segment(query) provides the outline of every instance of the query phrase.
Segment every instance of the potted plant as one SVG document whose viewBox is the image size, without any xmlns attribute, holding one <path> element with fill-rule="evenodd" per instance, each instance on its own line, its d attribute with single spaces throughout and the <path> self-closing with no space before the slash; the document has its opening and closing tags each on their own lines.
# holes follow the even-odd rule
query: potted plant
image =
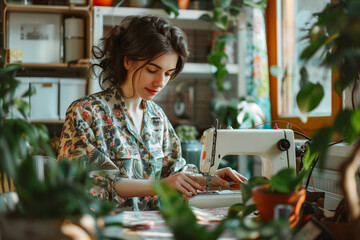
<svg viewBox="0 0 360 240">
<path fill-rule="evenodd" d="M 342 139 L 345 143 L 353 146 L 353 151 L 344 164 L 341 170 L 343 181 L 343 190 L 346 204 L 340 204 L 337 210 L 337 216 L 341 215 L 345 212 L 349 212 L 346 222 L 352 223 L 358 227 L 360 220 L 360 208 L 355 175 L 358 170 L 358 164 L 360 160 L 360 106 L 355 104 L 354 97 L 356 86 L 359 81 L 360 71 L 360 39 L 359 37 L 360 31 L 359 27 L 360 21 L 358 14 L 360 10 L 360 2 L 357 0 L 342 0 L 329 4 L 320 12 L 315 15 L 316 19 L 312 26 L 308 29 L 306 38 L 308 45 L 301 54 L 301 58 L 306 62 L 310 60 L 318 52 L 322 52 L 323 58 L 321 64 L 326 67 L 332 69 L 337 76 L 337 79 L 333 86 L 334 90 L 340 95 L 347 87 L 353 87 L 352 106 L 339 112 L 332 126 L 321 128 L 315 134 L 306 158 L 315 159 L 317 156 L 321 168 L 325 163 L 330 143 L 334 139 Z M 311 83 L 305 67 L 301 69 L 301 83 L 302 88 L 297 96 L 297 103 L 301 112 L 308 112 L 315 108 L 321 100 L 323 91 L 321 83 Z M 334 220 L 339 218 L 335 217 Z"/>
<path fill-rule="evenodd" d="M 182 157 L 187 160 L 187 163 L 194 164 L 198 169 L 199 167 L 199 163 L 202 147 L 199 140 L 198 139 L 198 134 L 199 134 L 197 129 L 194 125 L 182 124 L 183 125 L 178 125 L 175 129 L 177 135 L 180 139 L 181 143 Z"/>
<path fill-rule="evenodd" d="M 24 68 L 20 65 L 10 64 L 0 69 L 0 163 L 1 189 L 5 189 L 5 184 L 14 183 L 17 202 L 8 202 L 7 194 L 1 194 L 1 199 L 4 203 L 6 209 L 1 210 L 0 217 L 1 238 L 8 239 L 61 239 L 65 237 L 72 238 L 79 237 L 83 239 L 94 239 L 98 237 L 97 227 L 94 217 L 108 212 L 113 208 L 104 202 L 92 199 L 86 191 L 88 182 L 87 172 L 81 160 L 77 161 L 63 161 L 58 163 L 48 143 L 48 133 L 44 125 L 30 123 L 29 118 L 29 104 L 15 97 L 15 91 L 19 83 L 15 78 L 16 71 Z M 32 154 L 41 150 L 49 157 L 53 157 L 54 161 L 49 160 L 46 164 L 47 169 L 44 178 L 40 178 L 35 167 L 35 160 Z M 18 111 L 21 117 L 11 118 L 10 112 Z M 21 96 L 26 98 L 35 92 L 31 89 Z"/>
</svg>

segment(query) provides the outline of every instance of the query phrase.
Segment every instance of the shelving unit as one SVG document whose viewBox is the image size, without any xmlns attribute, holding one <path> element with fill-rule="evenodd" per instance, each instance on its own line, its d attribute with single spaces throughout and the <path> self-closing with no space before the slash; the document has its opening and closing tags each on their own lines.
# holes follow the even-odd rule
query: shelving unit
<svg viewBox="0 0 360 240">
<path fill-rule="evenodd" d="M 17 13 L 46 13 L 61 14 L 62 20 L 67 17 L 75 16 L 84 19 L 85 27 L 84 25 L 85 33 L 85 55 L 83 59 L 77 63 L 69 64 L 64 62 L 52 63 L 30 63 L 32 62 L 21 63 L 26 67 L 44 67 L 48 68 L 55 67 L 61 67 L 65 68 L 70 67 L 88 67 L 88 63 L 90 58 L 91 53 L 92 39 L 93 34 L 92 31 L 92 18 L 91 1 L 88 2 L 88 5 L 84 6 L 69 5 L 65 6 L 45 5 L 33 5 L 9 4 L 5 1 L 5 6 L 3 12 L 3 25 L 4 37 L 3 35 L 4 48 L 7 48 L 8 39 L 7 38 L 9 33 L 8 30 L 8 14 L 12 12 Z"/>
<path fill-rule="evenodd" d="M 73 4 L 67 5 L 27 5 L 17 4 L 5 1 L 2 13 L 3 23 L 3 38 L 4 48 L 7 49 L 11 46 L 9 41 L 10 31 L 20 31 L 20 29 L 14 29 L 11 25 L 11 20 L 18 21 L 15 16 L 10 18 L 11 14 L 28 14 L 35 17 L 46 14 L 50 16 L 53 14 L 58 16 L 60 26 L 55 26 L 59 31 L 60 43 L 58 49 L 47 49 L 43 46 L 37 45 L 33 46 L 46 51 L 59 51 L 60 56 L 59 61 L 53 61 L 49 62 L 46 60 L 40 62 L 38 56 L 34 55 L 34 61 L 29 60 L 29 58 L 21 63 L 26 69 L 17 73 L 20 81 L 20 90 L 24 91 L 31 86 L 36 87 L 37 91 L 35 95 L 31 97 L 31 112 L 30 119 L 34 122 L 39 122 L 49 124 L 58 124 L 60 127 L 64 121 L 65 108 L 70 102 L 88 93 L 89 73 L 88 75 L 89 60 L 91 55 L 92 39 L 93 34 L 92 29 L 92 0 L 87 0 L 85 5 L 77 5 Z M 65 60 L 64 18 L 76 17 L 84 20 L 84 56 L 76 61 L 68 63 L 63 61 Z M 32 19 L 24 19 L 24 24 L 18 24 L 17 27 L 21 27 L 33 24 Z M 27 46 L 36 43 L 31 38 Z M 25 47 L 22 51 L 32 50 Z M 23 34 L 28 34 L 25 30 Z M 18 44 L 20 48 L 23 45 Z M 22 39 L 19 35 L 18 39 Z"/>
</svg>

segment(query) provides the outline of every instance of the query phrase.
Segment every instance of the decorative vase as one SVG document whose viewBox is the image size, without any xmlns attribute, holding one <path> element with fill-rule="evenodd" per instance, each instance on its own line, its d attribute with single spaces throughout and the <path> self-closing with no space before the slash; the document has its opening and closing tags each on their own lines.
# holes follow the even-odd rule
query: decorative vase
<svg viewBox="0 0 360 240">
<path fill-rule="evenodd" d="M 291 205 L 290 215 L 289 219 L 290 227 L 292 228 L 298 223 L 300 216 L 300 211 L 303 203 L 304 203 L 306 196 L 306 188 L 301 188 L 297 191 L 293 193 L 289 194 L 270 192 L 267 191 L 270 185 L 261 185 L 263 186 L 255 187 L 252 191 L 252 197 L 254 201 L 259 212 L 260 217 L 263 222 L 267 222 L 271 221 L 274 217 L 274 211 L 276 206 L 281 204 L 286 205 Z"/>
<path fill-rule="evenodd" d="M 194 164 L 199 170 L 199 163 L 201 154 L 202 146 L 198 140 L 193 140 L 189 141 L 182 141 L 181 143 L 182 153 L 182 157 L 190 164 Z"/>
</svg>

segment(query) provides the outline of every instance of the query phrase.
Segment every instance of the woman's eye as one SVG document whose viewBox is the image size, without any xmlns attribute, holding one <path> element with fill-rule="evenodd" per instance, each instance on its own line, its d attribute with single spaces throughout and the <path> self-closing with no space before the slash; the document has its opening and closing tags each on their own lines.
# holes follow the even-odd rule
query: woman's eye
<svg viewBox="0 0 360 240">
<path fill-rule="evenodd" d="M 157 71 L 155 70 L 148 69 L 146 70 L 150 73 L 155 73 Z"/>
</svg>

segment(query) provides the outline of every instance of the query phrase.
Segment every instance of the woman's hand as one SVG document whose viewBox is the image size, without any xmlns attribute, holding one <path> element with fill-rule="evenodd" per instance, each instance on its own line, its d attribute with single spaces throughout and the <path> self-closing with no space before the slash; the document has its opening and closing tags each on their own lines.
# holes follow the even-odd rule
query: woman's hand
<svg viewBox="0 0 360 240">
<path fill-rule="evenodd" d="M 188 197 L 194 196 L 198 194 L 196 190 L 205 191 L 205 188 L 198 179 L 194 176 L 189 175 L 182 172 L 180 172 L 166 178 L 162 180 L 166 182 L 172 187 L 182 193 Z"/>
<path fill-rule="evenodd" d="M 241 174 L 234 170 L 229 167 L 228 167 L 226 168 L 225 168 L 217 170 L 216 175 L 217 177 L 212 179 L 211 184 L 214 185 L 229 186 L 229 182 L 234 182 L 235 184 L 239 184 L 247 180 L 247 178 L 241 175 Z"/>
</svg>

